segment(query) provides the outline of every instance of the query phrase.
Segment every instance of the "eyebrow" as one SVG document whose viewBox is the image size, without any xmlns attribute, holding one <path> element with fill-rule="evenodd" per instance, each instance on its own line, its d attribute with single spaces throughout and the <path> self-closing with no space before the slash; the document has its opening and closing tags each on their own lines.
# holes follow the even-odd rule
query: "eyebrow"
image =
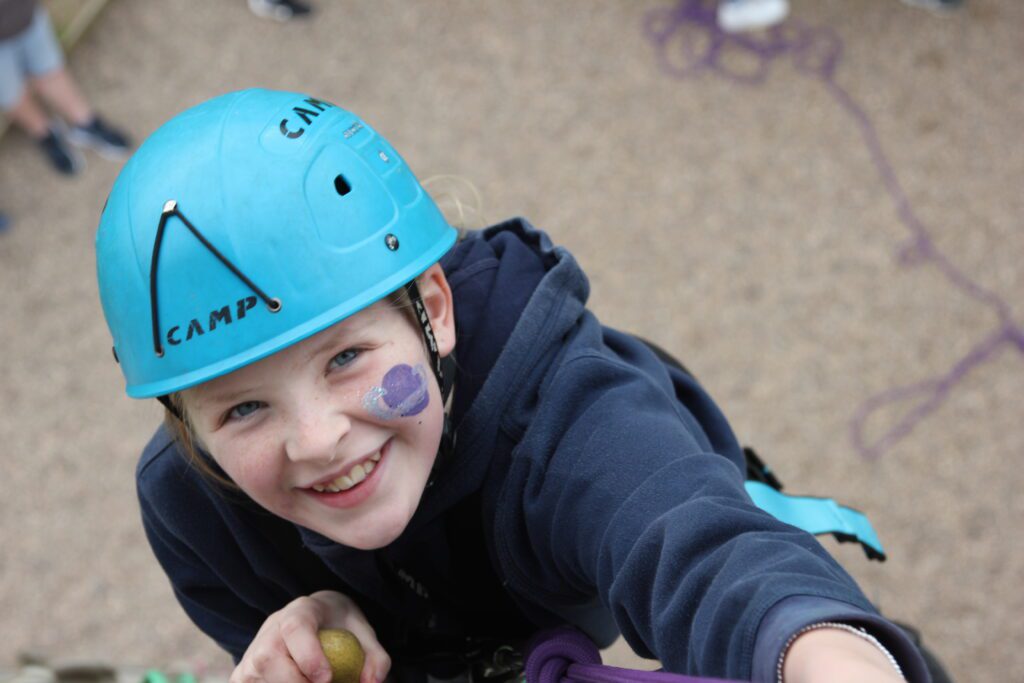
<svg viewBox="0 0 1024 683">
<path fill-rule="evenodd" d="M 304 360 L 309 361 L 322 355 L 328 350 L 336 346 L 348 336 L 347 331 L 333 331 L 325 336 L 314 348 L 304 355 Z"/>
<path fill-rule="evenodd" d="M 353 337 L 358 335 L 370 325 L 372 321 L 365 316 L 360 319 L 352 317 L 345 319 L 321 332 L 321 334 L 326 333 L 321 341 L 305 355 L 306 360 L 311 360 L 322 355 L 330 349 L 348 341 Z"/>
</svg>

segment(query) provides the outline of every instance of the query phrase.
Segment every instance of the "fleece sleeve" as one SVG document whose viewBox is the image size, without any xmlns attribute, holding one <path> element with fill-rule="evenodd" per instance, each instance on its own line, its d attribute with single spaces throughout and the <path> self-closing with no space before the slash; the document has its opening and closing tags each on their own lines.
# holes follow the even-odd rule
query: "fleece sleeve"
<svg viewBox="0 0 1024 683">
<path fill-rule="evenodd" d="M 251 572 L 229 535 L 221 532 L 219 519 L 195 478 L 196 474 L 177 460 L 181 457 L 174 449 L 172 443 L 166 442 L 160 452 L 153 452 L 154 443 L 150 444 L 136 473 L 137 491 L 144 530 L 156 558 L 169 579 L 175 596 L 193 622 L 238 662 L 265 618 L 264 613 L 242 598 L 232 584 L 244 587 Z M 204 557 L 220 558 L 219 565 L 206 561 Z M 228 580 L 236 572 L 237 581 Z M 217 553 L 209 552 L 215 546 Z"/>
<path fill-rule="evenodd" d="M 236 663 L 240 660 L 263 620 L 262 615 L 243 602 L 179 539 L 174 536 L 144 498 L 141 502 L 144 528 L 151 547 L 158 561 L 170 580 L 175 597 L 193 622 L 232 656 Z"/>
<path fill-rule="evenodd" d="M 525 599 L 551 606 L 568 605 L 596 593 L 631 646 L 642 655 L 657 658 L 673 672 L 749 680 L 754 672 L 755 647 L 760 657 L 773 662 L 781 645 L 758 643 L 763 620 L 775 608 L 771 639 L 801 621 L 788 616 L 784 601 L 798 595 L 821 606 L 813 610 L 816 618 L 877 620 L 877 614 L 852 579 L 810 535 L 780 522 L 754 506 L 744 491 L 741 473 L 729 459 L 706 450 L 707 439 L 694 437 L 692 416 L 661 385 L 628 365 L 595 354 L 565 363 L 541 392 L 534 419 L 519 438 L 496 510 L 497 554 L 512 588 Z"/>
</svg>

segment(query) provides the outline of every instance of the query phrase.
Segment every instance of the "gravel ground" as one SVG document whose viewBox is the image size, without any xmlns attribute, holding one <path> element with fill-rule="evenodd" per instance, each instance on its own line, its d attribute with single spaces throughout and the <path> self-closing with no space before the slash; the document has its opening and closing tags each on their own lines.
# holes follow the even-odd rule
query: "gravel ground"
<svg viewBox="0 0 1024 683">
<path fill-rule="evenodd" d="M 892 557 L 882 566 L 866 563 L 858 549 L 825 541 L 887 614 L 918 625 L 960 681 L 1013 680 L 1024 667 L 1024 545 L 1019 541 L 1024 512 L 1024 428 L 1019 397 L 1023 394 L 1024 180 L 1024 5 L 1014 0 L 968 0 L 964 10 L 943 18 L 890 0 L 794 0 L 790 26 L 771 58 L 731 42 L 709 69 L 684 71 L 684 57 L 714 45 L 704 29 L 653 13 L 672 7 L 670 0 L 444 1 L 433 2 L 320 0 L 314 21 L 282 25 L 254 18 L 242 2 L 113 0 L 74 49 L 70 68 L 99 108 L 140 140 L 176 111 L 224 91 L 254 85 L 306 91 L 356 111 L 389 137 L 421 177 L 455 173 L 476 185 L 488 221 L 522 214 L 573 250 L 592 277 L 593 307 L 604 320 L 652 338 L 684 359 L 716 397 L 745 441 L 757 445 L 794 492 L 828 493 L 869 513 Z M 28 649 L 52 658 L 225 671 L 229 660 L 186 621 L 146 544 L 138 520 L 132 474 L 137 454 L 160 416 L 157 404 L 125 399 L 96 295 L 92 244 L 97 216 L 119 166 L 90 155 L 87 172 L 69 181 L 52 175 L 25 136 L 11 131 L 0 140 L 0 206 L 15 222 L 0 240 L 1 441 L 7 472 L 0 487 L 0 669 Z M 753 75 L 766 67 L 758 83 L 723 73 Z"/>
</svg>

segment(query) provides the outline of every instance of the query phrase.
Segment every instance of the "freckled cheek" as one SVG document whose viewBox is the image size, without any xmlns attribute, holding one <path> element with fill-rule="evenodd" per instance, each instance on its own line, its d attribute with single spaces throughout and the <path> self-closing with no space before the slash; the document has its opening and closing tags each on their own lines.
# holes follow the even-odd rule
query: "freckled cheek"
<svg viewBox="0 0 1024 683">
<path fill-rule="evenodd" d="M 437 401 L 431 401 L 431 405 L 425 410 L 416 416 L 404 418 L 404 420 L 413 422 L 417 442 L 421 444 L 420 449 L 424 454 L 432 458 L 437 452 L 443 430 L 444 414 Z"/>
<path fill-rule="evenodd" d="M 283 482 L 280 471 L 259 461 L 255 461 L 242 466 L 239 476 L 254 493 L 272 492 L 280 489 Z"/>
<path fill-rule="evenodd" d="M 233 448 L 215 459 L 236 484 L 251 496 L 258 499 L 263 497 L 268 493 L 280 488 L 283 479 L 278 460 L 270 453 L 256 446 Z"/>
</svg>

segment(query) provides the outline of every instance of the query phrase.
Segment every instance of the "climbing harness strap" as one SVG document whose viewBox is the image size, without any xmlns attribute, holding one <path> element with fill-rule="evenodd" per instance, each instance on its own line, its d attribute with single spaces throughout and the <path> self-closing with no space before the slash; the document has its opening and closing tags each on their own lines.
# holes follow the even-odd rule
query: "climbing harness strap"
<svg viewBox="0 0 1024 683">
<path fill-rule="evenodd" d="M 886 557 L 875 531 L 865 515 L 857 510 L 840 505 L 831 499 L 788 495 L 776 490 L 761 482 L 747 481 L 745 487 L 756 506 L 782 521 L 815 535 L 833 534 L 840 542 L 860 542 L 869 559 L 884 561 Z"/>
<path fill-rule="evenodd" d="M 751 448 L 745 448 L 744 452 L 747 462 L 747 480 L 744 485 L 755 505 L 781 521 L 816 535 L 832 534 L 839 542 L 859 542 L 870 560 L 884 561 L 886 556 L 875 531 L 866 515 L 852 508 L 841 505 L 829 498 L 790 495 L 781 492 L 782 484 Z"/>
<path fill-rule="evenodd" d="M 743 451 L 746 464 L 745 488 L 756 506 L 780 520 L 814 535 L 832 534 L 839 542 L 859 542 L 867 555 L 870 560 L 884 561 L 886 556 L 875 531 L 866 516 L 855 509 L 840 505 L 831 499 L 805 496 L 795 496 L 782 493 L 782 483 L 751 447 L 744 447 Z M 678 369 L 696 380 L 695 376 L 676 358 L 652 342 L 634 335 L 665 363 Z"/>
</svg>

